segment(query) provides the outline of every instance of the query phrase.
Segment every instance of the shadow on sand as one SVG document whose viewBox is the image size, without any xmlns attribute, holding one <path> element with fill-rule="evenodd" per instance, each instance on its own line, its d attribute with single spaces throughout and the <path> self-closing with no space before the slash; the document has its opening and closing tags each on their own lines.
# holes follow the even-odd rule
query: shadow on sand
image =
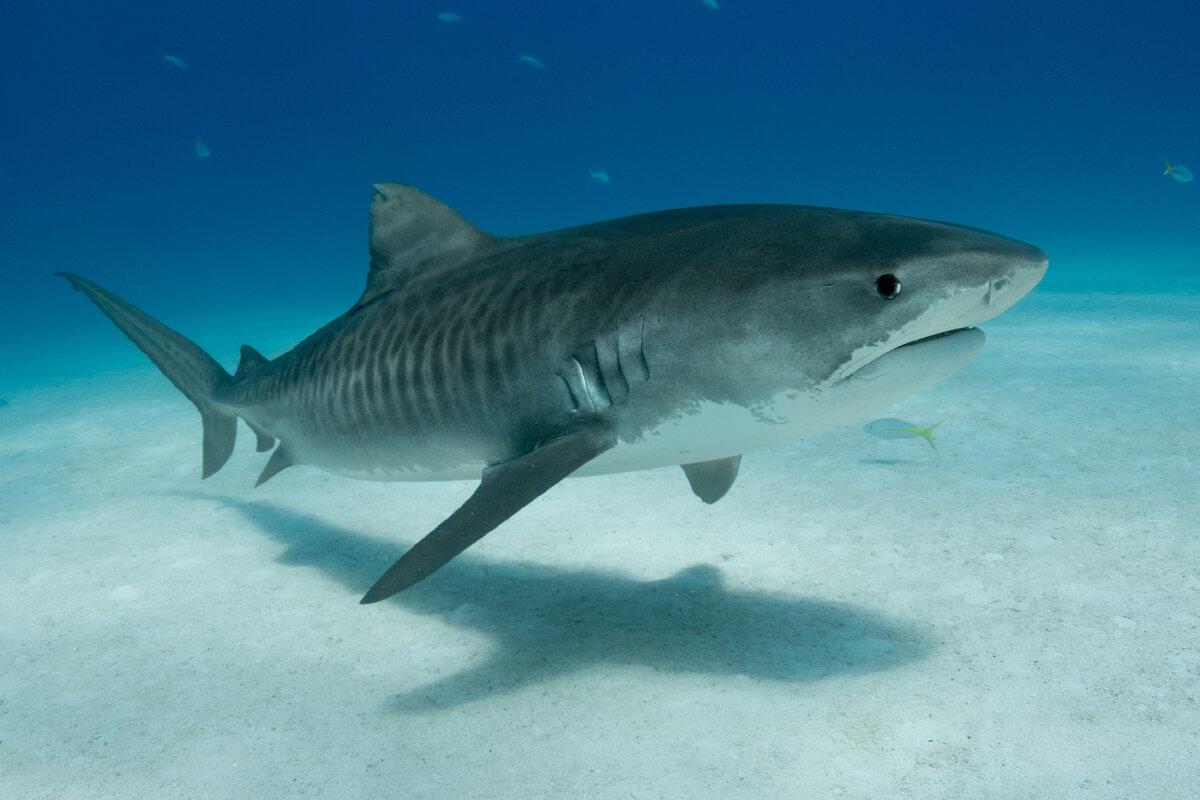
<svg viewBox="0 0 1200 800">
<path fill-rule="evenodd" d="M 467 552 L 423 582 L 388 600 L 418 614 L 438 615 L 451 624 L 487 634 L 495 642 L 491 659 L 395 697 L 395 710 L 413 712 L 456 706 L 554 679 L 574 671 L 604 664 L 635 665 L 659 672 L 745 676 L 758 680 L 803 682 L 835 675 L 889 669 L 924 657 L 929 649 L 917 629 L 844 604 L 771 593 L 726 589 L 716 566 L 698 564 L 659 581 L 638 581 L 615 573 L 486 560 Z M 401 543 L 371 538 L 268 503 L 202 495 L 187 495 L 229 506 L 287 548 L 278 558 L 280 563 L 319 569 L 357 593 L 355 599 L 406 549 Z"/>
</svg>

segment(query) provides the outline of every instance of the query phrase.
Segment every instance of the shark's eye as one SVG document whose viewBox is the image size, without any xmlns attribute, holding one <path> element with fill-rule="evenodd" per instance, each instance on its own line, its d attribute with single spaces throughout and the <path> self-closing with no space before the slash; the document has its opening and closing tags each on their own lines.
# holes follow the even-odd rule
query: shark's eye
<svg viewBox="0 0 1200 800">
<path fill-rule="evenodd" d="M 889 300 L 898 296 L 901 291 L 902 286 L 900 281 L 895 275 L 889 274 L 885 274 L 876 279 L 876 288 L 879 294 L 884 298 Z"/>
</svg>

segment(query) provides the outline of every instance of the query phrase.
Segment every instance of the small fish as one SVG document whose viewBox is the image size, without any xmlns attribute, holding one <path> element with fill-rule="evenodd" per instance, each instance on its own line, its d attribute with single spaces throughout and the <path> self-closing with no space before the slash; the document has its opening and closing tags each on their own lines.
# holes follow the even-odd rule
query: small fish
<svg viewBox="0 0 1200 800">
<path fill-rule="evenodd" d="M 540 70 L 544 70 L 546 65 L 538 58 L 534 56 L 525 54 L 519 54 L 518 63 L 523 63 Z"/>
<path fill-rule="evenodd" d="M 909 422 L 901 420 L 888 418 L 876 420 L 863 427 L 863 431 L 880 439 L 899 439 L 920 437 L 926 440 L 932 449 L 937 449 L 933 436 L 934 432 L 942 423 L 940 422 L 925 428 L 919 427 Z"/>
<path fill-rule="evenodd" d="M 1187 167 L 1181 164 L 1172 165 L 1165 157 L 1164 159 L 1166 166 L 1163 175 L 1171 177 L 1177 181 L 1186 183 L 1192 181 L 1194 176 L 1191 170 Z"/>
<path fill-rule="evenodd" d="M 605 171 L 590 170 L 589 168 L 590 179 L 602 184 L 607 184 L 611 181 L 609 176 Z"/>
<path fill-rule="evenodd" d="M 194 147 L 196 156 L 202 159 L 207 159 L 210 155 L 210 148 L 203 142 L 199 136 L 196 137 Z"/>
<path fill-rule="evenodd" d="M 447 23 L 457 23 L 463 21 L 463 17 L 457 13 L 450 11 L 446 11 L 437 15 L 437 18 L 441 21 Z"/>
<path fill-rule="evenodd" d="M 190 66 L 183 58 L 176 56 L 164 54 L 162 57 L 162 61 L 180 69 L 186 70 Z"/>
<path fill-rule="evenodd" d="M 703 5 L 708 8 L 715 11 L 721 9 L 717 1 L 718 0 L 699 0 Z"/>
<path fill-rule="evenodd" d="M 0 398 L 0 408 L 4 408 L 8 406 L 10 402 L 3 398 Z"/>
</svg>

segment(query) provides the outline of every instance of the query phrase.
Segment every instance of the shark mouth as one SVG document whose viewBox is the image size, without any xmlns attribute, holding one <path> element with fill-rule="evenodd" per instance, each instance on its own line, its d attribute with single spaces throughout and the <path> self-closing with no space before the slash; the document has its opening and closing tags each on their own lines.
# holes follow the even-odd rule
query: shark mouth
<svg viewBox="0 0 1200 800">
<path fill-rule="evenodd" d="M 971 330 L 974 326 L 966 326 L 945 331 L 908 342 L 888 352 L 892 352 L 899 349 L 928 342 L 942 338 L 954 335 L 962 331 Z"/>
<path fill-rule="evenodd" d="M 845 366 L 836 373 L 833 380 L 834 385 L 853 378 L 864 378 L 877 377 L 880 372 L 878 367 L 892 356 L 903 351 L 911 353 L 940 340 L 945 340 L 965 334 L 967 339 L 974 333 L 982 342 L 982 332 L 971 325 L 947 330 L 913 340 L 883 351 L 869 354 Z"/>
</svg>

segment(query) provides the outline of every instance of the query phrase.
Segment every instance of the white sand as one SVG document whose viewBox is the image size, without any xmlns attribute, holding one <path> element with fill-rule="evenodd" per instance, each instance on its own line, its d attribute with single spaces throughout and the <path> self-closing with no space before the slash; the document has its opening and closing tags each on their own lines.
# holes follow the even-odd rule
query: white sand
<svg viewBox="0 0 1200 800">
<path fill-rule="evenodd" d="M 391 561 L 466 498 L 470 484 L 360 484 L 297 467 L 252 491 L 261 464 L 243 427 L 236 456 L 217 477 L 201 483 L 198 415 L 151 367 L 8 397 L 0 429 L 0 798 L 352 797 L 445 798 L 1194 798 L 1200 795 L 1200 433 L 1200 297 L 1040 294 L 988 326 L 989 343 L 974 365 L 893 413 L 922 423 L 945 419 L 938 454 L 919 442 L 879 442 L 852 428 L 747 457 L 734 491 L 712 508 L 693 498 L 679 469 L 574 480 L 556 488 L 434 577 L 390 602 L 361 608 L 356 600 Z"/>
</svg>

